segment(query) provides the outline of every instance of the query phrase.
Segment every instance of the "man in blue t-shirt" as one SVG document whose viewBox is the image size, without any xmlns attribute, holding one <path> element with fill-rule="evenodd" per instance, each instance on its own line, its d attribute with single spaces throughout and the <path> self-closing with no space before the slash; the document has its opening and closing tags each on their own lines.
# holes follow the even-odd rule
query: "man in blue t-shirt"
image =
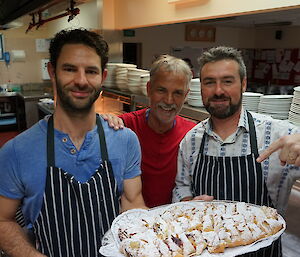
<svg viewBox="0 0 300 257">
<path fill-rule="evenodd" d="M 127 129 L 116 131 L 111 128 L 95 113 L 94 104 L 100 93 L 102 84 L 107 74 L 105 67 L 108 60 L 108 46 L 101 36 L 83 29 L 60 31 L 52 40 L 50 46 L 50 61 L 48 65 L 48 70 L 54 89 L 56 97 L 56 105 L 54 115 L 47 117 L 3 146 L 0 151 L 0 247 L 10 256 L 29 256 L 33 257 L 44 256 L 98 256 L 102 237 L 109 228 L 113 219 L 119 214 L 121 202 L 121 210 L 145 207 L 141 193 L 140 166 L 140 148 L 137 137 L 131 130 Z M 20 204 L 25 220 L 26 226 L 33 232 L 37 249 L 30 243 L 27 237 L 15 220 L 15 213 Z"/>
</svg>

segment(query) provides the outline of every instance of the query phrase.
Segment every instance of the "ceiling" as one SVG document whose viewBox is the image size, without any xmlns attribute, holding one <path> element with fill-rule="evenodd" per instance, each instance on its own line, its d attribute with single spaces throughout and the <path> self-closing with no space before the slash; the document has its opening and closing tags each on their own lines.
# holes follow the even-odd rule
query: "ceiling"
<svg viewBox="0 0 300 257">
<path fill-rule="evenodd" d="M 31 12 L 41 6 L 50 2 L 52 1 L 50 0 L 0 0 L 0 25 L 3 25 L 8 23 L 22 16 Z"/>
<path fill-rule="evenodd" d="M 270 12 L 245 15 L 223 18 L 199 21 L 201 24 L 205 24 L 233 27 L 271 27 L 294 26 L 300 26 L 300 8 L 296 8 L 298 9 L 293 9 L 277 11 Z"/>
<path fill-rule="evenodd" d="M 199 21 L 201 24 L 234 27 L 269 27 L 296 26 L 300 26 L 300 7 L 295 9 L 277 11 L 248 15 L 243 15 L 232 17 L 214 19 Z M 10 28 L 9 23 L 21 17 L 34 11 L 47 9 L 47 11 L 54 14 L 66 10 L 69 6 L 71 0 L 0 0 L 0 29 Z M 76 4 L 77 5 L 91 0 L 75 0 Z"/>
<path fill-rule="evenodd" d="M 48 16 L 60 13 L 64 11 L 70 7 L 71 0 L 0 0 L 0 29 L 8 29 L 15 26 L 17 20 L 23 16 L 35 12 L 42 12 L 43 15 L 48 15 Z M 91 1 L 89 0 L 73 0 L 75 6 L 84 3 Z"/>
</svg>

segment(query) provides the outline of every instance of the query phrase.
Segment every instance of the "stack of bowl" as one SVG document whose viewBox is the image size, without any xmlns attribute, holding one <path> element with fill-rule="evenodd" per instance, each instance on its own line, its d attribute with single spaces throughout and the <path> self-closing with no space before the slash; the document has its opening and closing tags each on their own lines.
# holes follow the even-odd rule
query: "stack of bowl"
<svg viewBox="0 0 300 257">
<path fill-rule="evenodd" d="M 258 106 L 260 101 L 260 97 L 264 95 L 260 93 L 248 92 L 244 92 L 243 95 L 242 99 L 242 103 L 246 110 L 256 112 L 258 112 Z"/>
<path fill-rule="evenodd" d="M 268 115 L 275 119 L 286 120 L 289 116 L 289 112 L 293 98 L 293 95 L 265 95 L 260 97 L 260 101 L 258 107 L 258 112 L 263 114 Z"/>
<path fill-rule="evenodd" d="M 128 90 L 132 92 L 133 93 L 141 93 L 142 91 L 141 87 L 142 83 L 141 76 L 144 75 L 148 75 L 149 73 L 149 71 L 148 70 L 144 70 L 135 68 L 128 68 L 127 78 L 128 80 Z"/>
<path fill-rule="evenodd" d="M 203 107 L 203 104 L 201 94 L 201 88 L 200 79 L 198 78 L 194 78 L 196 79 L 192 79 L 190 85 L 190 91 L 188 95 L 187 100 L 188 104 L 195 107 Z"/>
<path fill-rule="evenodd" d="M 108 88 L 115 87 L 116 81 L 116 68 L 118 64 L 121 64 L 119 63 L 107 63 L 106 67 L 107 69 L 107 75 L 106 79 L 103 84 L 104 86 Z"/>
<path fill-rule="evenodd" d="M 116 85 L 119 89 L 124 90 L 128 90 L 128 77 L 127 79 L 128 68 L 136 68 L 137 66 L 133 64 L 127 64 L 123 63 L 121 64 L 117 64 L 116 67 Z"/>
</svg>

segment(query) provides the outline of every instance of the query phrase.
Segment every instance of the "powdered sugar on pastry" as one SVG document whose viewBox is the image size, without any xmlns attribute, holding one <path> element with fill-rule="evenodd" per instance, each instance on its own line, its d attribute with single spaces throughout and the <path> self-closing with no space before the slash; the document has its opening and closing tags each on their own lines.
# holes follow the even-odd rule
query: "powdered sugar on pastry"
<svg viewBox="0 0 300 257">
<path fill-rule="evenodd" d="M 151 211 L 136 218 L 130 221 L 119 224 L 118 229 L 118 237 L 120 241 L 120 250 L 125 256 L 158 257 L 173 257 L 200 256 L 206 248 L 211 253 L 220 253 L 224 252 L 226 248 L 247 245 L 266 237 L 273 235 L 282 229 L 283 225 L 279 218 L 276 210 L 265 206 L 261 207 L 251 205 L 246 203 L 212 202 L 193 202 L 172 205 L 152 215 Z"/>
</svg>

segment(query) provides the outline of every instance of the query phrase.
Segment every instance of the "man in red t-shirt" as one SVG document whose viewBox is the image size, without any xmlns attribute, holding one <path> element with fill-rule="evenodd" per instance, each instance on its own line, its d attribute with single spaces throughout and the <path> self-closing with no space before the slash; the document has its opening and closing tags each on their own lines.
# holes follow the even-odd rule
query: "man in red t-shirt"
<svg viewBox="0 0 300 257">
<path fill-rule="evenodd" d="M 150 102 L 150 107 L 142 110 L 124 114 L 119 116 L 123 121 L 125 126 L 133 130 L 137 135 L 141 144 L 142 158 L 141 171 L 142 169 L 142 191 L 145 202 L 148 207 L 153 207 L 165 204 L 171 203 L 172 195 L 172 191 L 175 185 L 175 179 L 177 171 L 177 159 L 179 144 L 182 139 L 189 130 L 196 125 L 196 124 L 177 115 L 181 109 L 183 105 L 189 89 L 189 85 L 192 75 L 190 68 L 184 61 L 175 57 L 167 55 L 162 55 L 152 64 L 150 72 L 150 80 L 147 84 L 147 92 Z M 110 115 L 103 115 L 104 119 L 109 119 Z"/>
</svg>

